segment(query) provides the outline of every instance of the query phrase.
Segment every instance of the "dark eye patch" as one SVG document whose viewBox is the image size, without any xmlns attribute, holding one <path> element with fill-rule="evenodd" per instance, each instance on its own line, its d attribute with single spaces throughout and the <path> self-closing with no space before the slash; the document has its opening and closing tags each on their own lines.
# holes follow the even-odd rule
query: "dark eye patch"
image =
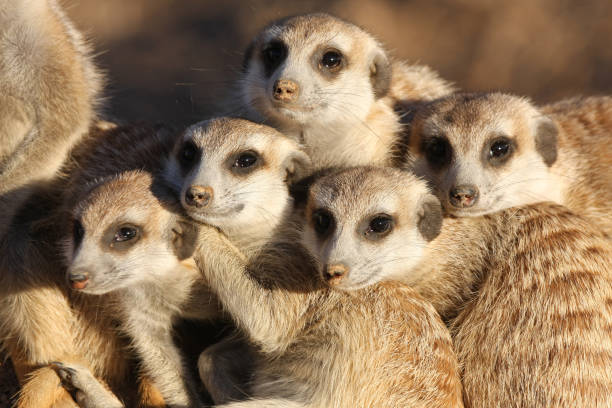
<svg viewBox="0 0 612 408">
<path fill-rule="evenodd" d="M 483 152 L 484 160 L 493 166 L 498 166 L 504 164 L 513 155 L 515 148 L 515 144 L 513 140 L 506 136 L 500 136 L 490 139 L 485 145 Z"/>
<path fill-rule="evenodd" d="M 265 71 L 266 76 L 270 77 L 272 74 L 278 67 L 287 57 L 288 53 L 288 49 L 285 43 L 279 40 L 273 40 L 266 44 L 263 48 L 261 52 L 261 56 Z"/>
<path fill-rule="evenodd" d="M 435 169 L 440 169 L 450 164 L 453 154 L 453 149 L 447 138 L 442 136 L 425 137 L 421 144 L 421 151 L 425 157 L 430 166 Z"/>
<path fill-rule="evenodd" d="M 379 240 L 385 237 L 391 233 L 395 225 L 394 218 L 390 215 L 382 213 L 383 214 L 377 214 L 372 217 L 366 221 L 366 226 L 363 234 L 366 238 L 370 240 L 375 241 Z"/>
<path fill-rule="evenodd" d="M 230 155 L 228 159 L 230 171 L 234 174 L 239 175 L 245 175 L 250 173 L 254 171 L 262 166 L 264 161 L 260 154 L 253 150 L 246 150 Z"/>
<path fill-rule="evenodd" d="M 316 72 L 320 73 L 325 78 L 330 80 L 336 77 L 341 70 L 345 69 L 348 65 L 348 61 L 345 55 L 340 51 L 334 48 L 322 47 L 314 52 L 311 57 L 311 63 Z"/>
<path fill-rule="evenodd" d="M 180 164 L 183 171 L 188 171 L 193 167 L 194 163 L 200 160 L 201 155 L 201 151 L 193 141 L 187 140 L 181 146 L 177 153 L 177 159 Z"/>
<path fill-rule="evenodd" d="M 81 222 L 80 221 L 75 219 L 73 222 L 73 239 L 74 249 L 78 248 L 82 241 L 84 237 L 85 233 L 85 231 Z"/>
<path fill-rule="evenodd" d="M 343 55 L 339 51 L 335 50 L 329 50 L 324 53 L 319 64 L 319 69 L 326 69 L 333 72 L 337 71 L 341 68 L 343 61 Z"/>
<path fill-rule="evenodd" d="M 318 236 L 322 238 L 328 236 L 332 232 L 335 227 L 335 221 L 333 215 L 329 211 L 322 209 L 318 209 L 312 213 L 311 219 L 313 227 Z"/>
<path fill-rule="evenodd" d="M 120 223 L 109 226 L 103 235 L 102 240 L 102 248 L 108 248 L 112 251 L 127 251 L 138 242 L 139 242 L 142 237 L 142 230 L 139 226 L 129 223 Z"/>
</svg>

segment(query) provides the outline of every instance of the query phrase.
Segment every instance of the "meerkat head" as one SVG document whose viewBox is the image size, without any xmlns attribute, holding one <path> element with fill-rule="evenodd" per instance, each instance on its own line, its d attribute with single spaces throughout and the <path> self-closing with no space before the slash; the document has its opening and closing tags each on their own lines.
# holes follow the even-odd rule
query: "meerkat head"
<svg viewBox="0 0 612 408">
<path fill-rule="evenodd" d="M 413 171 L 430 182 L 447 213 L 459 216 L 476 216 L 519 205 L 549 200 L 554 196 L 555 183 L 550 181 L 550 168 L 557 159 L 557 141 L 558 129 L 552 120 L 541 113 L 526 99 L 499 93 L 485 94 L 458 94 L 433 102 L 417 113 L 413 123 L 410 143 Z"/>
<path fill-rule="evenodd" d="M 369 34 L 355 25 L 326 14 L 318 13 L 287 18 L 274 22 L 258 34 L 246 51 L 243 66 L 244 73 L 240 86 L 242 102 L 269 123 L 283 130 L 301 128 L 305 126 L 332 124 L 340 119 L 349 123 L 364 120 L 375 100 L 385 95 L 389 89 L 391 77 L 390 62 L 382 46 Z"/>
<path fill-rule="evenodd" d="M 287 138 L 272 128 L 241 119 L 220 118 L 199 123 L 189 128 L 177 143 L 166 169 L 166 179 L 179 194 L 182 205 L 191 218 L 220 228 L 233 239 L 248 238 L 274 229 L 289 208 L 290 201 L 287 183 L 303 174 L 309 168 L 310 160 L 297 143 Z"/>
<path fill-rule="evenodd" d="M 74 211 L 72 235 L 66 242 L 66 255 L 68 263 L 67 277 L 72 287 L 88 294 L 102 294 L 153 279 L 173 271 L 182 266 L 189 267 L 188 260 L 195 248 L 197 236 L 197 228 L 172 210 L 181 208 L 178 203 L 161 203 L 152 190 L 153 181 L 150 174 L 139 171 L 131 171 L 101 182 L 90 190 Z"/>
<path fill-rule="evenodd" d="M 442 213 L 439 201 L 429 191 L 425 182 L 409 173 L 397 169 L 364 167 L 347 169 L 327 175 L 316 181 L 310 189 L 305 212 L 306 220 L 303 233 L 303 244 L 318 262 L 322 278 L 335 288 L 347 290 L 358 289 L 382 280 L 392 279 L 404 273 L 420 261 L 426 244 L 438 235 L 442 224 Z"/>
</svg>

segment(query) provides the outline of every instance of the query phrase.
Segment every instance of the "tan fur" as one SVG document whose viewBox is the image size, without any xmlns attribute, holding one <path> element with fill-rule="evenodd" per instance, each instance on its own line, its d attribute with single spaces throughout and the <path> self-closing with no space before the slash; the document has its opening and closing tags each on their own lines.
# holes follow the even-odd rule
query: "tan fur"
<svg viewBox="0 0 612 408">
<path fill-rule="evenodd" d="M 479 217 L 446 218 L 439 236 L 425 245 L 416 265 L 405 269 L 402 276 L 392 268 L 394 258 L 381 250 L 366 261 L 382 267 L 369 282 L 374 283 L 391 279 L 405 281 L 433 305 L 450 325 L 461 368 L 465 405 L 471 407 L 609 407 L 612 403 L 612 278 L 612 244 L 586 219 L 555 203 L 540 203 L 506 210 Z M 312 187 L 313 203 L 323 202 L 337 218 L 337 227 L 356 235 L 347 220 L 356 219 L 354 203 L 377 203 L 381 197 L 388 206 L 384 212 L 395 215 L 396 227 L 384 238 L 391 241 L 393 234 L 406 237 L 407 222 L 401 215 L 406 203 L 419 202 L 419 191 L 398 187 L 399 170 L 352 169 L 325 177 Z M 351 188 L 336 188 L 331 202 L 326 192 L 334 185 L 345 185 L 350 178 L 354 180 Z M 415 176 L 405 172 L 403 185 L 415 184 Z M 420 240 L 404 239 L 404 246 L 423 246 Z M 406 249 L 399 248 L 393 255 L 401 258 Z M 371 211 L 367 204 L 362 209 L 364 218 Z M 356 256 L 350 261 L 356 264 L 363 260 Z M 336 247 L 327 254 L 333 259 Z"/>
<path fill-rule="evenodd" d="M 231 108 L 234 114 L 238 111 L 251 119 L 268 124 L 305 145 L 307 153 L 311 156 L 315 169 L 330 166 L 376 164 L 381 165 L 390 164 L 401 151 L 399 134 L 402 130 L 400 111 L 411 112 L 415 103 L 447 95 L 453 91 L 453 87 L 426 67 L 391 61 L 379 42 L 359 27 L 327 14 L 316 13 L 283 19 L 272 23 L 258 34 L 247 51 L 243 75 L 239 83 L 239 110 L 233 102 Z M 287 48 L 287 57 L 271 72 L 266 72 L 262 54 L 272 41 L 281 41 Z M 300 90 L 294 101 L 282 103 L 274 100 L 274 85 L 277 80 L 294 80 Z M 340 71 L 330 74 L 315 59 L 321 57 L 327 50 L 336 50 L 343 55 L 344 64 Z"/>
<path fill-rule="evenodd" d="M 126 350 L 127 341 L 115 332 L 116 322 L 110 305 L 101 298 L 85 297 L 70 291 L 65 279 L 65 265 L 60 255 L 63 251 L 63 240 L 73 232 L 72 207 L 97 179 L 131 169 L 146 169 L 154 171 L 169 152 L 174 139 L 171 133 L 146 127 L 121 127 L 105 131 L 95 130 L 72 151 L 61 172 L 63 176 L 57 178 L 44 189 L 36 192 L 25 202 L 0 244 L 0 251 L 3 255 L 0 259 L 0 331 L 3 343 L 15 363 L 21 367 L 24 374 L 53 361 L 73 362 L 89 367 L 96 376 L 104 380 L 127 403 L 134 405 L 136 402 L 132 355 Z M 20 396 L 20 407 L 28 408 L 33 401 L 45 401 L 53 376 L 47 373 L 42 381 L 34 374 L 29 381 L 44 382 L 46 386 L 25 386 Z M 44 406 L 35 402 L 34 407 Z"/>
<path fill-rule="evenodd" d="M 0 235 L 4 231 L 14 213 L 36 185 L 47 182 L 55 176 L 69 150 L 87 130 L 95 115 L 94 111 L 101 86 L 101 77 L 93 63 L 89 48 L 63 12 L 55 0 L 1 0 L 0 5 L 0 205 L 3 209 L 0 219 Z"/>
<path fill-rule="evenodd" d="M 430 181 L 447 211 L 459 216 L 474 216 L 514 206 L 542 201 L 555 201 L 592 220 L 612 237 L 612 136 L 612 97 L 577 98 L 538 108 L 534 107 L 528 100 L 507 94 L 494 93 L 489 94 L 459 94 L 433 102 L 417 114 L 410 139 L 411 154 L 414 156 L 411 165 L 417 173 Z M 443 136 L 448 138 L 454 154 L 452 162 L 438 169 L 432 167 L 425 158 L 422 142 L 433 136 Z M 496 167 L 484 164 L 482 157 L 487 141 L 504 134 L 515 141 L 514 151 L 505 164 Z M 454 208 L 449 202 L 449 190 L 456 184 L 469 184 L 479 187 L 480 197 L 472 207 L 466 209 Z M 543 132 L 556 133 L 556 154 L 555 162 L 547 163 L 543 154 L 538 150 L 537 137 Z"/>
</svg>

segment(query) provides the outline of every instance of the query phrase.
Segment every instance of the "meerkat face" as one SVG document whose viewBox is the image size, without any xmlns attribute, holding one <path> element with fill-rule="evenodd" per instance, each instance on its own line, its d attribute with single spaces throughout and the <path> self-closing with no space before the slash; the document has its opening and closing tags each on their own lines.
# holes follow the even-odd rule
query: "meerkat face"
<svg viewBox="0 0 612 408">
<path fill-rule="evenodd" d="M 369 111 L 373 102 L 387 93 L 390 84 L 391 68 L 385 52 L 377 41 L 370 35 L 356 26 L 326 14 L 312 14 L 285 19 L 273 23 L 259 34 L 246 51 L 244 65 L 244 75 L 240 85 L 243 102 L 270 123 L 282 129 L 333 123 L 341 120 L 350 123 L 363 120 Z"/>
<path fill-rule="evenodd" d="M 177 144 L 166 170 L 166 180 L 179 192 L 181 202 L 188 215 L 194 219 L 220 228 L 227 234 L 252 232 L 251 229 L 272 229 L 281 219 L 288 206 L 289 199 L 287 181 L 301 175 L 309 166 L 310 161 L 299 145 L 271 128 L 244 120 L 222 118 L 203 122 L 190 127 Z"/>
<path fill-rule="evenodd" d="M 439 201 L 428 190 L 425 183 L 408 173 L 388 168 L 365 168 L 350 169 L 323 177 L 311 187 L 305 213 L 306 219 L 303 235 L 303 244 L 318 261 L 322 278 L 336 288 L 347 290 L 358 289 L 382 280 L 393 279 L 417 264 L 420 260 L 426 244 L 438 235 L 442 224 L 442 213 Z"/>
<path fill-rule="evenodd" d="M 174 272 L 194 251 L 197 234 L 194 226 L 181 220 L 179 216 L 164 208 L 151 191 L 152 177 L 145 173 L 135 171 L 126 173 L 95 187 L 75 210 L 72 235 L 66 244 L 66 255 L 68 263 L 67 277 L 72 287 L 88 294 L 102 294 L 124 288 Z"/>
<path fill-rule="evenodd" d="M 432 103 L 416 115 L 410 140 L 414 172 L 429 181 L 447 213 L 459 216 L 477 216 L 515 206 L 554 199 L 558 186 L 550 179 L 550 168 L 557 157 L 557 127 L 550 119 L 544 116 L 525 99 L 503 94 L 459 94 Z"/>
</svg>

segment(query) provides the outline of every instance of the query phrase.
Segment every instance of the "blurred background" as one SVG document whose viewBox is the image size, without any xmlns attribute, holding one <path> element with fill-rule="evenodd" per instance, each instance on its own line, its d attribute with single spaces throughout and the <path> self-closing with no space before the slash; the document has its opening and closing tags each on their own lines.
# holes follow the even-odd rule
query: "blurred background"
<svg viewBox="0 0 612 408">
<path fill-rule="evenodd" d="M 550 102 L 567 96 L 612 93 L 612 0 L 516 0 L 503 2 L 491 0 L 313 0 L 292 2 L 279 0 L 216 1 L 194 0 L 63 0 L 66 10 L 78 27 L 87 33 L 99 54 L 98 62 L 108 72 L 108 114 L 124 121 L 140 120 L 168 122 L 177 125 L 192 123 L 214 113 L 216 104 L 225 94 L 237 75 L 243 52 L 252 37 L 269 21 L 287 15 L 316 11 L 326 11 L 356 23 L 370 31 L 383 42 L 395 57 L 429 65 L 464 90 L 505 90 L 530 96 L 539 103 Z"/>
</svg>

